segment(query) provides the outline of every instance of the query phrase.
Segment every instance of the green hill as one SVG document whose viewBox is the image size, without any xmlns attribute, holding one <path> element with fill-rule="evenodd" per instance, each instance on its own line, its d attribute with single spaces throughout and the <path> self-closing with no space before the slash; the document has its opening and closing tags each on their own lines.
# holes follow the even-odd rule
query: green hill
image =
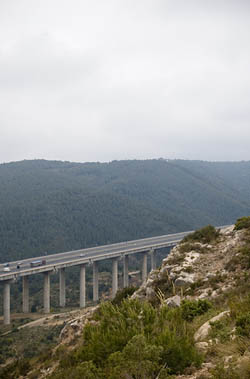
<svg viewBox="0 0 250 379">
<path fill-rule="evenodd" d="M 191 230 L 207 224 L 219 225 L 232 223 L 236 219 L 250 213 L 250 162 L 235 162 L 215 163 L 199 161 L 171 160 L 145 160 L 115 161 L 108 163 L 76 163 L 39 160 L 15 162 L 0 165 L 0 256 L 2 261 L 40 255 L 46 251 L 50 253 L 90 246 L 187 230 Z"/>
</svg>

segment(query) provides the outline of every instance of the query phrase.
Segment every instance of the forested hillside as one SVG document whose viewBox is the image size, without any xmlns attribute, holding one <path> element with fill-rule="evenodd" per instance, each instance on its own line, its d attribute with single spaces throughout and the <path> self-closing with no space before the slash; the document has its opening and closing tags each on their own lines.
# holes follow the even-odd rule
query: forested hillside
<svg viewBox="0 0 250 379">
<path fill-rule="evenodd" d="M 143 237 L 194 229 L 207 224 L 219 225 L 232 223 L 235 219 L 250 214 L 250 162 L 240 162 L 214 163 L 198 161 L 172 160 L 160 160 L 133 161 L 115 161 L 108 163 L 76 163 L 40 160 L 15 162 L 0 165 L 0 258 L 2 262 L 8 260 L 40 255 L 46 251 L 50 253 Z"/>
</svg>

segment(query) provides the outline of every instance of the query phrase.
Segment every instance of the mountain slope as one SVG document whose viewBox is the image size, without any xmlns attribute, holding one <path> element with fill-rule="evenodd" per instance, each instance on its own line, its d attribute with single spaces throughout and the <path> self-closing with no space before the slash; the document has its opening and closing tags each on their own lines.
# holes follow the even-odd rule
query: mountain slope
<svg viewBox="0 0 250 379">
<path fill-rule="evenodd" d="M 193 229 L 209 223 L 216 225 L 228 224 L 237 218 L 250 213 L 250 197 L 249 193 L 250 177 L 250 162 L 226 163 L 213 163 L 197 161 L 186 161 L 178 160 L 168 161 L 160 159 L 141 161 L 115 161 L 108 163 L 75 163 L 39 160 L 17 162 L 0 165 L 0 255 L 1 261 L 39 255 L 45 251 L 50 253 L 137 238 Z"/>
</svg>

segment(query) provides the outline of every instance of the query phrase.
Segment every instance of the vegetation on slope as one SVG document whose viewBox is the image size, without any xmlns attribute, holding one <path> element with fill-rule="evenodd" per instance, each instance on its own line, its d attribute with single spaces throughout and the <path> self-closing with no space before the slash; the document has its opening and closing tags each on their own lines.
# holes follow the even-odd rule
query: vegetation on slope
<svg viewBox="0 0 250 379">
<path fill-rule="evenodd" d="M 215 229 L 216 228 L 211 225 L 208 225 L 194 232 L 189 234 L 185 237 L 184 238 L 182 242 L 184 243 L 187 242 L 195 242 L 197 241 L 203 243 L 209 243 L 216 240 L 217 239 L 219 235 L 219 231 Z"/>
<path fill-rule="evenodd" d="M 118 306 L 114 306 L 109 302 L 101 304 L 100 308 L 94 316 L 94 322 L 87 324 L 84 329 L 82 346 L 76 351 L 61 360 L 58 372 L 51 377 L 60 378 L 69 375 L 73 378 L 78 378 L 83 372 L 85 377 L 106 378 L 124 378 L 128 377 L 143 378 L 154 378 L 160 373 L 159 378 L 164 378 L 171 374 L 179 373 L 191 365 L 199 366 L 201 362 L 201 357 L 194 347 L 193 339 L 187 324 L 182 317 L 182 313 L 180 309 L 170 310 L 166 306 L 158 309 L 146 302 L 142 303 L 137 300 L 125 300 Z"/>
<path fill-rule="evenodd" d="M 130 378 L 142 379 L 147 378 L 173 378 L 181 374 L 186 378 L 201 368 L 196 377 L 200 379 L 206 378 L 219 379 L 248 379 L 250 375 L 250 292 L 249 269 L 244 260 L 245 253 L 240 253 L 250 245 L 250 229 L 247 224 L 242 230 L 229 232 L 215 239 L 211 237 L 206 244 L 212 243 L 210 250 L 200 250 L 202 261 L 213 264 L 214 272 L 207 272 L 211 275 L 216 271 L 216 260 L 222 261 L 221 249 L 227 247 L 223 255 L 232 254 L 223 258 L 225 262 L 234 256 L 239 257 L 233 272 L 224 268 L 224 279 L 221 274 L 219 279 L 213 275 L 192 284 L 179 288 L 171 287 L 175 295 L 177 290 L 182 299 L 193 288 L 194 292 L 181 302 L 180 306 L 175 308 L 166 305 L 165 298 L 174 295 L 169 293 L 169 275 L 161 275 L 161 283 L 156 281 L 152 286 L 158 285 L 159 302 L 148 302 L 145 298 L 141 300 L 128 298 L 127 295 L 134 293 L 134 287 L 119 292 L 113 302 L 103 302 L 86 324 L 77 346 L 69 348 L 63 346 L 50 350 L 42 357 L 33 358 L 34 368 L 31 369 L 31 360 L 20 360 L 0 371 L 0 377 L 13 378 L 21 371 L 30 379 L 37 377 L 49 367 L 46 376 L 52 379 L 58 379 L 64 377 L 98 379 L 111 378 L 115 379 Z M 209 300 L 199 298 L 197 290 L 210 287 L 216 281 L 217 291 L 216 297 L 209 296 Z M 181 244 L 180 248 L 187 243 L 202 249 L 206 246 L 202 244 L 204 234 L 210 236 L 211 228 L 198 231 L 201 239 Z M 217 314 L 224 314 L 218 319 L 210 323 L 210 328 L 200 341 L 195 333 Z M 218 283 L 224 286 L 226 279 L 232 285 L 219 292 Z M 194 270 L 199 263 L 198 259 L 193 265 Z M 207 262 L 205 257 L 210 257 Z M 211 255 L 214 259 L 211 263 Z"/>
<path fill-rule="evenodd" d="M 235 230 L 248 229 L 250 229 L 250 218 L 249 216 L 247 217 L 243 217 L 237 220 L 235 224 Z"/>
<path fill-rule="evenodd" d="M 249 193 L 250 177 L 250 162 L 228 163 L 214 163 L 176 160 L 170 161 L 160 160 L 134 161 L 115 161 L 108 163 L 77 163 L 37 160 L 0 164 L 0 261 L 11 260 L 40 255 L 45 252 L 52 253 L 114 242 L 194 229 L 207 224 L 221 225 L 230 223 L 237 218 L 250 212 L 250 197 Z"/>
</svg>

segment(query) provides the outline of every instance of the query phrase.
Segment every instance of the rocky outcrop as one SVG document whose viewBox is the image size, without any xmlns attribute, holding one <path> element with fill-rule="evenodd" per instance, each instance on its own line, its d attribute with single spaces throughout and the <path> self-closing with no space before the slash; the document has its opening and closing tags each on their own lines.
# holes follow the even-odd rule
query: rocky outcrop
<svg viewBox="0 0 250 379">
<path fill-rule="evenodd" d="M 235 231 L 233 226 L 223 229 L 220 233 L 219 239 L 214 243 L 205 244 L 198 242 L 193 242 L 188 244 L 181 243 L 174 247 L 168 256 L 163 260 L 161 268 L 158 270 L 151 271 L 146 282 L 133 294 L 132 298 L 146 299 L 150 300 L 156 296 L 161 282 L 167 281 L 169 285 L 169 294 L 165 295 L 165 300 L 175 295 L 175 289 L 181 292 L 182 298 L 195 299 L 215 298 L 223 292 L 230 290 L 236 283 L 234 275 L 226 269 L 228 263 L 237 252 L 237 248 L 242 242 L 242 235 L 243 231 Z"/>
<path fill-rule="evenodd" d="M 75 317 L 69 321 L 68 321 L 64 327 L 61 331 L 59 336 L 60 344 L 59 346 L 63 344 L 68 345 L 74 340 L 81 336 L 82 332 L 83 329 L 87 322 L 92 322 L 94 321 L 89 321 L 95 311 L 98 307 L 99 306 L 94 306 L 96 307 L 90 307 L 84 310 L 83 313 Z"/>
</svg>

